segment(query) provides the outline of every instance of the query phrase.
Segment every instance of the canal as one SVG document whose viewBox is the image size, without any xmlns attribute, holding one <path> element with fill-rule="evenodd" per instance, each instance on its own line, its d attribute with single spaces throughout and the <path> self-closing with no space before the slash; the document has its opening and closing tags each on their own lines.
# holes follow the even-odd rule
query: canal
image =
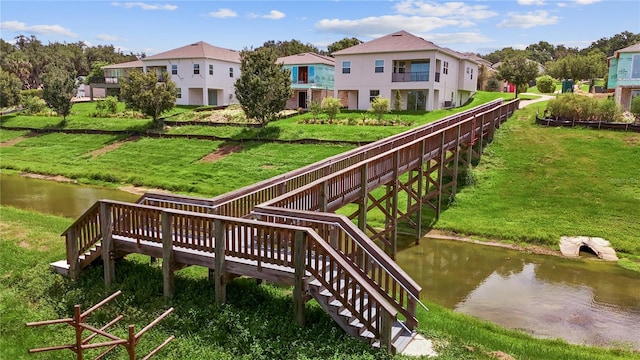
<svg viewBox="0 0 640 360">
<path fill-rule="evenodd" d="M 572 343 L 602 346 L 623 346 L 640 350 L 640 337 L 637 331 L 640 320 L 640 274 L 626 270 L 613 264 L 591 259 L 572 260 L 554 256 L 538 255 L 502 248 L 448 240 L 422 239 L 419 244 L 400 251 L 397 256 L 398 264 L 423 287 L 423 298 L 459 312 L 471 315 L 513 329 L 518 329 L 536 337 L 549 338 L 562 338 Z M 75 218 L 100 198 L 134 202 L 139 196 L 114 189 L 76 185 L 0 174 L 0 202 L 5 205 Z"/>
</svg>

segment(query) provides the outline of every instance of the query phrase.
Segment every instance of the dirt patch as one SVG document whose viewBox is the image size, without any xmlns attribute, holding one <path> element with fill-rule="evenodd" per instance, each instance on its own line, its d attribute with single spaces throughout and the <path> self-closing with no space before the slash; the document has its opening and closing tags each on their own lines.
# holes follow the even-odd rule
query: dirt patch
<svg viewBox="0 0 640 360">
<path fill-rule="evenodd" d="M 478 240 L 468 237 L 461 236 L 456 234 L 437 230 L 431 230 L 424 236 L 428 238 L 451 240 L 462 241 L 476 244 L 500 247 L 536 254 L 546 255 L 563 256 L 560 252 L 546 247 L 533 245 L 522 245 L 510 244 L 496 241 L 486 240 Z"/>
<path fill-rule="evenodd" d="M 90 152 L 87 154 L 91 156 L 94 157 L 94 158 L 114 150 L 118 148 L 124 144 L 128 142 L 133 142 L 139 140 L 140 136 L 132 136 L 122 141 L 116 142 L 112 144 L 108 145 L 96 150 Z"/>
<path fill-rule="evenodd" d="M 624 139 L 625 144 L 632 147 L 640 145 L 640 136 L 631 136 Z"/>
<path fill-rule="evenodd" d="M 125 185 L 127 186 L 122 186 L 118 187 L 119 190 L 131 193 L 137 195 L 143 195 L 148 192 L 160 193 L 167 194 L 171 194 L 171 192 L 166 190 L 153 188 L 149 188 L 141 187 L 130 185 Z"/>
<path fill-rule="evenodd" d="M 60 182 L 73 183 L 78 182 L 74 180 L 60 175 L 49 175 L 30 173 L 21 173 L 20 175 L 24 177 L 37 179 L 50 180 Z"/>
<path fill-rule="evenodd" d="M 239 152 L 243 149 L 241 145 L 237 145 L 224 145 L 219 148 L 215 151 L 209 154 L 202 158 L 199 162 L 203 162 L 208 163 L 215 162 L 233 153 Z"/>
<path fill-rule="evenodd" d="M 0 147 L 5 147 L 12 146 L 20 142 L 36 135 L 37 134 L 31 133 L 30 133 L 23 136 L 20 136 L 16 138 L 3 142 L 0 143 Z"/>
</svg>

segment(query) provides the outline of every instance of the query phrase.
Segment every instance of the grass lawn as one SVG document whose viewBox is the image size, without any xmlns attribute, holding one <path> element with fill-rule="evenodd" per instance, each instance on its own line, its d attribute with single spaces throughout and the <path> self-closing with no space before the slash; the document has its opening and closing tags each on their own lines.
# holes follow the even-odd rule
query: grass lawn
<svg viewBox="0 0 640 360">
<path fill-rule="evenodd" d="M 83 135 L 55 133 L 29 138 L 13 146 L 0 148 L 1 167 L 5 169 L 69 177 L 84 183 L 111 185 L 128 184 L 162 189 L 211 197 L 293 170 L 353 148 L 346 145 L 313 145 L 246 142 L 240 144 L 241 150 L 213 162 L 200 161 L 225 143 L 218 141 L 166 138 L 146 138 L 122 143 L 120 147 L 108 152 L 96 155 L 90 152 L 125 139 L 121 136 L 97 135 Z"/>
<path fill-rule="evenodd" d="M 1 131 L 0 132 L 0 143 L 8 141 L 19 137 L 24 136 L 29 133 L 29 131 L 17 130 L 19 131 L 9 130 L 3 130 Z"/>
<path fill-rule="evenodd" d="M 516 113 L 496 134 L 495 140 L 487 147 L 480 163 L 472 172 L 476 184 L 459 191 L 453 203 L 442 215 L 436 228 L 491 238 L 523 241 L 556 247 L 561 235 L 582 235 L 602 237 L 610 241 L 617 251 L 626 254 L 640 255 L 640 176 L 640 134 L 636 133 L 569 128 L 553 128 L 534 125 L 534 106 Z"/>
<path fill-rule="evenodd" d="M 116 263 L 116 280 L 110 290 L 104 290 L 102 266 L 91 266 L 84 271 L 77 283 L 48 271 L 48 263 L 64 258 L 64 240 L 58 235 L 74 220 L 5 207 L 0 207 L 0 324 L 0 359 L 70 359 L 71 351 L 65 350 L 37 355 L 27 354 L 28 349 L 74 342 L 71 327 L 64 325 L 27 328 L 24 323 L 72 316 L 74 304 L 80 304 L 84 311 L 116 290 L 122 290 L 123 294 L 90 316 L 88 323 L 101 326 L 119 314 L 126 316 L 111 330 L 118 336 L 126 337 L 126 325 L 135 324 L 137 332 L 172 305 L 175 311 L 142 337 L 137 349 L 138 355 L 146 355 L 171 334 L 177 338 L 158 354 L 154 359 L 380 359 L 408 359 L 399 355 L 392 357 L 348 336 L 312 301 L 306 305 L 307 326 L 300 328 L 295 324 L 292 307 L 291 288 L 271 285 L 258 285 L 250 279 L 236 279 L 227 288 L 228 303 L 217 307 L 212 300 L 215 294 L 203 268 L 191 267 L 176 273 L 176 296 L 170 301 L 163 299 L 161 267 L 149 265 L 148 257 L 131 255 Z M 447 310 L 434 304 L 428 304 L 430 312 L 419 309 L 420 331 L 433 340 L 440 355 L 437 359 L 495 359 L 491 352 L 499 351 L 520 359 L 631 359 L 638 355 L 621 349 L 606 350 L 598 348 L 570 345 L 562 341 L 534 339 L 523 333 L 506 329 Z M 85 352 L 85 358 L 94 358 L 99 352 L 95 350 Z M 125 352 L 119 348 L 112 358 L 124 358 Z"/>
</svg>

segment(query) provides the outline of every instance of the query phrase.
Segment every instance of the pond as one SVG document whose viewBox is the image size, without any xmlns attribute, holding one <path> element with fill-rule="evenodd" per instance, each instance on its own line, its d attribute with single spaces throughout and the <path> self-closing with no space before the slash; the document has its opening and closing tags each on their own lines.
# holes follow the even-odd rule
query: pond
<svg viewBox="0 0 640 360">
<path fill-rule="evenodd" d="M 487 320 L 508 328 L 519 329 L 536 337 L 562 338 L 572 343 L 602 346 L 625 346 L 640 350 L 640 337 L 635 330 L 640 322 L 640 274 L 620 268 L 614 264 L 591 260 L 572 260 L 554 256 L 538 255 L 501 248 L 447 240 L 422 239 L 419 244 L 400 251 L 397 256 L 398 264 L 423 287 L 422 297 L 454 310 Z M 100 198 L 133 202 L 139 196 L 114 189 L 76 185 L 0 174 L 0 203 L 6 205 L 75 218 Z"/>
</svg>

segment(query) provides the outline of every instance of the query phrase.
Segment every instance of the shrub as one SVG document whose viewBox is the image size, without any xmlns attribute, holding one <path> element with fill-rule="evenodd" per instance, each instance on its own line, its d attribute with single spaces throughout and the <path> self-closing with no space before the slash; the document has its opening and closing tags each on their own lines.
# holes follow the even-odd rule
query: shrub
<svg viewBox="0 0 640 360">
<path fill-rule="evenodd" d="M 389 112 L 390 110 L 389 100 L 388 98 L 376 97 L 371 103 L 371 108 L 367 111 L 369 112 L 377 115 L 377 119 L 379 122 L 383 120 L 382 119 L 384 114 Z"/>
<path fill-rule="evenodd" d="M 577 121 L 594 121 L 615 122 L 621 120 L 622 114 L 617 104 L 609 99 L 597 99 L 585 96 L 570 94 L 564 94 L 549 101 L 546 112 L 550 116 L 559 119 Z"/>
<path fill-rule="evenodd" d="M 322 106 L 320 102 L 315 100 L 311 100 L 308 105 L 309 111 L 312 115 L 314 120 L 317 120 L 319 116 L 322 112 Z"/>
<path fill-rule="evenodd" d="M 636 119 L 640 120 L 640 96 L 636 96 L 632 99 L 630 107 L 630 111 L 634 116 Z"/>
<path fill-rule="evenodd" d="M 107 96 L 104 100 L 96 102 L 96 110 L 100 116 L 112 115 L 117 113 L 118 102 L 117 98 L 112 96 Z"/>
<path fill-rule="evenodd" d="M 340 109 L 342 105 L 340 99 L 335 98 L 331 97 L 327 97 L 322 100 L 321 107 L 323 111 L 327 114 L 329 118 L 329 122 L 332 122 L 340 111 Z"/>
<path fill-rule="evenodd" d="M 34 96 L 40 98 L 44 97 L 43 96 L 43 89 L 29 89 L 27 90 L 23 90 L 21 91 L 21 95 L 23 98 L 29 96 Z"/>
<path fill-rule="evenodd" d="M 500 87 L 500 83 L 498 79 L 494 76 L 493 76 L 487 80 L 487 84 L 486 87 L 488 91 L 499 91 Z"/>
<path fill-rule="evenodd" d="M 545 75 L 536 79 L 536 85 L 538 89 L 541 93 L 553 93 L 555 90 L 555 82 L 553 78 L 547 75 Z"/>
<path fill-rule="evenodd" d="M 29 115 L 32 115 L 40 113 L 46 108 L 46 102 L 42 98 L 35 96 L 31 95 L 23 96 L 22 103 L 23 105 Z"/>
</svg>

